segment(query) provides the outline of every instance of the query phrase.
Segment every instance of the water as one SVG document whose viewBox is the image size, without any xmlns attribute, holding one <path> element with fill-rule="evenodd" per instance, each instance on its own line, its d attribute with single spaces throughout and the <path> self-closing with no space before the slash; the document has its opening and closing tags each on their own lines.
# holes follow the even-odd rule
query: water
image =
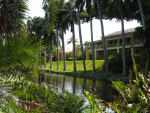
<svg viewBox="0 0 150 113">
<path fill-rule="evenodd" d="M 49 84 L 53 84 L 51 85 L 55 86 L 55 90 L 59 92 L 62 92 L 63 88 L 64 89 L 73 94 L 80 96 L 84 96 L 84 90 L 87 91 L 89 91 L 90 87 L 92 90 L 96 89 L 96 95 L 98 95 L 100 99 L 101 99 L 108 102 L 111 101 L 112 97 L 118 93 L 111 87 L 111 82 L 110 82 L 103 80 L 88 79 L 84 78 L 80 78 L 67 76 L 59 74 L 46 74 L 48 73 L 41 75 L 41 77 L 39 77 L 39 81 L 41 82 L 45 82 Z"/>
</svg>

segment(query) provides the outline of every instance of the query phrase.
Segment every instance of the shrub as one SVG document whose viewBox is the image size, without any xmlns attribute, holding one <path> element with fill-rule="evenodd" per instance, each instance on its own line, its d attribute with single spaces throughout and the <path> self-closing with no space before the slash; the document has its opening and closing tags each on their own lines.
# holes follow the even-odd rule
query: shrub
<svg viewBox="0 0 150 113">
<path fill-rule="evenodd" d="M 120 97 L 116 97 L 113 104 L 109 106 L 112 108 L 118 112 L 122 112 L 135 113 L 139 112 L 139 113 L 143 112 L 146 113 L 150 112 L 150 80 L 150 75 L 147 76 L 149 77 L 145 77 L 144 75 L 137 72 L 137 69 L 135 65 L 134 59 L 133 58 L 134 66 L 135 76 L 135 80 L 132 80 L 132 73 L 130 73 L 130 77 L 131 76 L 129 80 L 129 84 L 125 84 L 124 82 L 120 81 L 113 82 L 113 87 L 120 93 Z"/>
<path fill-rule="evenodd" d="M 148 71 L 146 70 L 150 70 L 150 54 L 146 51 L 141 52 L 140 54 L 136 54 L 135 57 L 134 56 L 137 66 L 137 68 L 138 70 L 146 75 L 148 75 Z"/>
<path fill-rule="evenodd" d="M 77 61 L 78 60 L 82 60 L 82 56 L 81 53 L 77 55 L 76 56 Z"/>
<path fill-rule="evenodd" d="M 74 58 L 71 57 L 67 58 L 67 61 L 73 61 L 73 59 Z"/>
<path fill-rule="evenodd" d="M 122 73 L 123 71 L 123 63 L 122 56 L 119 54 L 115 54 L 117 55 L 112 55 L 109 57 L 108 58 L 108 65 L 109 71 L 112 73 L 116 73 L 114 74 L 118 73 Z M 131 70 L 133 66 L 132 60 L 131 56 L 126 56 L 126 70 Z M 103 66 L 103 70 L 105 70 L 105 63 Z"/>
</svg>

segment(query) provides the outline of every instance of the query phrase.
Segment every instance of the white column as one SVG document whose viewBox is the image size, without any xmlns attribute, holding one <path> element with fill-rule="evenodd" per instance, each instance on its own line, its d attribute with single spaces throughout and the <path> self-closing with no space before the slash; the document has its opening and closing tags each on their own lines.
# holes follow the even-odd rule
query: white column
<svg viewBox="0 0 150 113">
<path fill-rule="evenodd" d="M 117 39 L 117 52 L 119 55 L 119 39 Z"/>
<path fill-rule="evenodd" d="M 132 43 L 131 51 L 131 55 L 134 55 L 134 37 L 131 37 L 131 45 Z"/>
<path fill-rule="evenodd" d="M 97 60 L 97 43 L 95 43 L 95 60 Z"/>
<path fill-rule="evenodd" d="M 86 44 L 86 60 L 88 60 L 88 48 Z"/>
</svg>

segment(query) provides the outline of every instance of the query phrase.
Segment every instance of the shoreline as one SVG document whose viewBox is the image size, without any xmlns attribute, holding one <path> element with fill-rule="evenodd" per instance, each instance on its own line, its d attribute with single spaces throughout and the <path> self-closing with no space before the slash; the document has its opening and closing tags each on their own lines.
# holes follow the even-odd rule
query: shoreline
<svg viewBox="0 0 150 113">
<path fill-rule="evenodd" d="M 117 81 L 120 80 L 121 81 L 128 82 L 128 77 L 124 77 L 118 78 L 114 76 L 100 75 L 96 74 L 98 75 L 91 74 L 93 73 L 87 74 L 82 74 L 84 73 L 81 74 L 73 72 L 61 72 L 50 70 L 42 70 L 46 72 L 46 73 L 57 74 L 62 74 L 66 76 L 76 77 L 83 78 L 91 79 L 102 80 L 111 81 L 109 82 L 113 81 Z"/>
</svg>

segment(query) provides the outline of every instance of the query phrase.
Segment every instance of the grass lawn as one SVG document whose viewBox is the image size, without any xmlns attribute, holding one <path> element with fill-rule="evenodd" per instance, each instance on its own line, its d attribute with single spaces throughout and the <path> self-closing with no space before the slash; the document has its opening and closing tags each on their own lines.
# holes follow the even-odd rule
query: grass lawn
<svg viewBox="0 0 150 113">
<path fill-rule="evenodd" d="M 76 63 L 76 70 L 77 68 L 76 74 L 83 75 L 99 76 L 105 76 L 109 77 L 107 76 L 120 78 L 124 77 L 123 75 L 119 73 L 114 73 L 116 74 L 109 73 L 109 75 L 106 75 L 105 71 L 101 69 L 103 68 L 102 67 L 104 64 L 104 60 L 95 60 L 95 63 L 96 73 L 93 73 L 93 69 L 92 60 L 87 60 L 85 61 L 86 67 L 86 72 L 84 72 L 83 63 L 83 61 L 81 60 L 77 60 Z M 57 63 L 56 61 L 52 63 L 52 67 L 53 67 L 51 70 L 53 71 L 66 73 L 64 72 L 74 72 L 73 67 L 73 61 L 66 61 L 66 65 L 67 71 L 63 71 L 63 61 L 59 61 L 59 70 L 57 70 Z M 50 66 L 50 62 L 47 62 L 47 69 L 45 70 L 50 70 Z"/>
<path fill-rule="evenodd" d="M 59 61 L 59 70 L 57 70 L 57 61 L 56 61 L 52 63 L 52 68 L 53 66 L 52 70 L 57 71 L 63 71 L 63 61 Z M 100 71 L 101 70 L 104 63 L 104 60 L 95 60 L 95 67 L 97 71 Z M 73 72 L 74 70 L 73 61 L 66 61 L 66 64 L 67 72 Z M 76 63 L 76 67 L 77 71 L 82 72 L 80 71 L 84 71 L 83 65 L 83 61 L 81 60 L 77 60 Z M 88 71 L 92 71 L 93 69 L 92 60 L 86 60 L 85 62 L 86 66 L 86 70 Z M 47 68 L 49 71 L 50 67 L 50 62 L 48 62 L 47 64 Z"/>
</svg>

